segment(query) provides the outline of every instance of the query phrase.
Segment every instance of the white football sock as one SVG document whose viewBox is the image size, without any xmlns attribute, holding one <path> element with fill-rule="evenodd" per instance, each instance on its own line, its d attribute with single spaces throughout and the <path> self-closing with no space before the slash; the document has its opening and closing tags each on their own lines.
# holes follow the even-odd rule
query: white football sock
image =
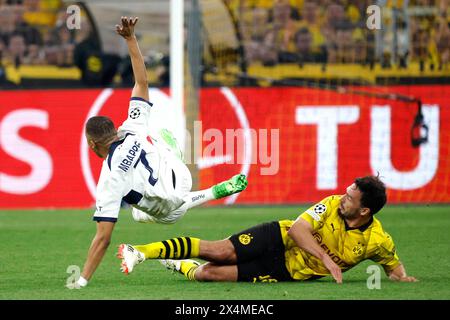
<svg viewBox="0 0 450 320">
<path fill-rule="evenodd" d="M 185 204 L 183 204 L 183 208 L 187 210 L 192 208 L 203 204 L 207 202 L 215 199 L 211 188 L 205 190 L 189 192 L 187 196 L 184 198 Z"/>
</svg>

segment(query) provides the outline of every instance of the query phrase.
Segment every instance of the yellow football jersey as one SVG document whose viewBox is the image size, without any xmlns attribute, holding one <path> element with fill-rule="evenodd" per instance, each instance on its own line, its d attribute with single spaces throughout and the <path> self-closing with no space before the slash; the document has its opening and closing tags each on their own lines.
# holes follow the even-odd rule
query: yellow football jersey
<svg viewBox="0 0 450 320">
<path fill-rule="evenodd" d="M 345 272 L 363 260 L 370 259 L 382 265 L 386 271 L 394 269 L 401 263 L 398 258 L 392 238 L 384 231 L 380 222 L 375 217 L 365 225 L 358 228 L 349 228 L 338 212 L 341 195 L 334 195 L 324 199 L 301 214 L 297 219 L 304 219 L 310 223 L 313 229 L 313 236 L 335 263 Z M 320 259 L 299 248 L 287 233 L 294 221 L 290 220 L 279 221 L 285 250 L 286 266 L 292 277 L 297 280 L 305 280 L 312 277 L 323 276 L 330 274 Z"/>
</svg>

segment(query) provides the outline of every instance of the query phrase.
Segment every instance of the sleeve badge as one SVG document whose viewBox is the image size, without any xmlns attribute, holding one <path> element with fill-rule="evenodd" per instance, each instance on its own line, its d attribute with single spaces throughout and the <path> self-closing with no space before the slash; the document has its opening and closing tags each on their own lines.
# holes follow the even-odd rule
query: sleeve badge
<svg viewBox="0 0 450 320">
<path fill-rule="evenodd" d="M 135 108 L 131 110 L 130 111 L 130 118 L 133 119 L 137 119 L 140 115 L 140 110 L 139 108 Z"/>
<path fill-rule="evenodd" d="M 317 204 L 314 208 L 314 212 L 319 215 L 324 213 L 325 211 L 326 213 L 327 208 L 325 204 L 321 203 Z"/>
</svg>

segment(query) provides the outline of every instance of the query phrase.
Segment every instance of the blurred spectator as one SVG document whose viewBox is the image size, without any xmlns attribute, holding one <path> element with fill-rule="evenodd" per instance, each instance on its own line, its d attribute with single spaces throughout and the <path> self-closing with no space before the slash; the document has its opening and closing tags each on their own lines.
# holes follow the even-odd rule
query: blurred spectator
<svg viewBox="0 0 450 320">
<path fill-rule="evenodd" d="M 1 85 L 6 82 L 6 72 L 5 68 L 3 64 L 3 56 L 5 52 L 6 49 L 5 44 L 2 38 L 0 36 L 0 85 Z"/>
<path fill-rule="evenodd" d="M 323 63 L 327 60 L 325 47 L 322 45 L 317 49 L 313 48 L 313 37 L 308 28 L 304 27 L 297 31 L 295 35 L 296 53 L 297 58 L 296 60 L 301 66 L 305 63 Z"/>
<path fill-rule="evenodd" d="M 27 53 L 23 61 L 24 64 L 29 65 L 42 65 L 47 63 L 46 59 L 45 58 L 45 53 L 41 47 L 35 44 L 31 44 L 27 46 Z"/>
<path fill-rule="evenodd" d="M 15 84 L 8 80 L 6 76 L 6 71 L 5 66 L 3 63 L 3 57 L 6 51 L 6 46 L 2 38 L 0 36 L 0 85 L 4 90 L 4 88 L 15 87 Z"/>
<path fill-rule="evenodd" d="M 0 61 L 1 63 L 2 59 L 4 53 L 6 49 L 5 43 L 2 37 L 0 37 Z"/>
<path fill-rule="evenodd" d="M 322 33 L 322 23 L 321 19 L 319 15 L 319 8 L 317 2 L 310 0 L 306 0 L 303 5 L 303 8 L 301 12 L 301 19 L 298 24 L 299 28 L 306 27 L 309 31 L 311 33 L 313 42 L 312 44 L 313 48 L 319 48 L 325 43 L 325 39 Z"/>
<path fill-rule="evenodd" d="M 449 24 L 447 21 L 446 10 L 441 10 L 436 26 L 435 42 L 436 44 L 438 55 L 439 70 L 444 69 L 442 68 L 449 65 L 450 59 L 450 31 Z"/>
<path fill-rule="evenodd" d="M 163 87 L 167 87 L 170 86 L 170 58 L 168 55 L 164 55 L 157 66 L 155 70 L 157 77 L 159 85 Z M 127 61 L 129 60 L 128 58 Z"/>
<path fill-rule="evenodd" d="M 30 24 L 25 21 L 23 17 L 26 10 L 24 6 L 17 6 L 15 12 L 14 31 L 22 34 L 25 40 L 26 46 L 31 44 L 35 45 L 42 46 L 43 42 L 42 40 L 42 36 L 37 28 Z"/>
<path fill-rule="evenodd" d="M 62 5 L 62 0 L 23 0 L 23 4 L 25 11 L 23 14 L 23 20 L 27 23 L 39 27 L 45 27 L 49 28 L 54 26 L 56 21 L 56 13 Z"/>
<path fill-rule="evenodd" d="M 271 16 L 272 26 L 271 32 L 274 33 L 273 38 L 275 42 L 274 44 L 277 49 L 281 54 L 285 52 L 293 52 L 295 49 L 294 36 L 297 29 L 298 25 L 299 16 L 297 12 L 290 4 L 289 0 L 276 0 L 273 7 Z"/>
<path fill-rule="evenodd" d="M 350 21 L 346 20 L 344 7 L 337 3 L 331 3 L 326 9 L 325 20 L 322 29 L 322 33 L 326 40 L 327 53 L 328 59 L 328 63 L 334 63 L 338 62 L 341 58 L 341 54 L 339 53 L 345 44 L 338 44 L 338 29 L 340 32 L 339 36 L 342 41 L 347 41 L 348 37 L 348 29 L 349 22 Z"/>
<path fill-rule="evenodd" d="M 420 28 L 413 34 L 412 39 L 412 57 L 413 61 L 418 61 L 420 65 L 420 69 L 423 71 L 425 68 L 425 64 L 427 59 L 429 55 L 428 48 L 429 42 L 430 40 L 428 31 L 424 28 Z"/>
<path fill-rule="evenodd" d="M 26 46 L 25 39 L 21 33 L 14 33 L 9 35 L 6 58 L 7 63 L 15 65 L 16 68 L 23 64 L 26 53 L 27 48 Z"/>
<path fill-rule="evenodd" d="M 289 0 L 275 0 L 272 8 L 269 10 L 259 7 L 255 7 L 251 9 L 252 17 L 250 21 L 246 23 L 243 29 L 243 38 L 248 40 L 244 42 L 246 57 L 246 61 L 250 63 L 257 61 L 261 61 L 265 65 L 273 65 L 279 62 L 279 55 L 283 56 L 285 52 L 289 52 L 293 53 L 295 50 L 294 36 L 296 28 L 296 22 L 299 17 L 297 11 L 290 4 Z"/>
<path fill-rule="evenodd" d="M 0 35 L 5 42 L 8 38 L 10 34 L 14 32 L 15 28 L 15 20 L 16 12 L 15 14 L 16 8 L 15 10 L 16 6 L 15 6 L 4 5 L 0 6 L 0 23 L 1 27 L 0 31 Z"/>
<path fill-rule="evenodd" d="M 355 57 L 354 44 L 352 36 L 353 30 L 351 23 L 348 20 L 348 23 L 344 23 L 338 26 L 335 33 L 335 51 L 336 49 L 335 55 L 334 62 L 343 63 L 355 63 Z"/>
<path fill-rule="evenodd" d="M 244 37 L 248 39 L 244 44 L 245 47 L 246 61 L 250 63 L 257 61 L 270 64 L 275 62 L 277 58 L 277 51 L 275 46 L 273 37 L 274 35 L 271 31 L 270 26 L 266 26 L 269 18 L 267 10 L 260 8 L 254 8 L 252 11 L 252 18 L 250 26 L 244 30 L 248 36 Z"/>
<path fill-rule="evenodd" d="M 360 28 L 355 28 L 352 33 L 353 48 L 353 62 L 356 63 L 364 65 L 370 63 L 369 54 L 368 41 L 367 41 L 364 29 Z"/>
<path fill-rule="evenodd" d="M 107 54 L 103 53 L 101 48 L 100 41 L 88 25 L 86 21 L 82 19 L 82 24 L 76 39 L 77 44 L 74 49 L 73 58 L 75 64 L 80 70 L 82 74 L 81 80 L 83 84 L 90 86 L 107 86 L 111 84 L 122 60 L 119 55 Z"/>
<path fill-rule="evenodd" d="M 75 37 L 73 32 L 65 27 L 65 25 L 61 25 L 57 27 L 45 34 L 45 48 L 47 63 L 58 66 L 63 67 L 72 66 L 74 62 L 73 58 L 75 46 Z"/>
</svg>

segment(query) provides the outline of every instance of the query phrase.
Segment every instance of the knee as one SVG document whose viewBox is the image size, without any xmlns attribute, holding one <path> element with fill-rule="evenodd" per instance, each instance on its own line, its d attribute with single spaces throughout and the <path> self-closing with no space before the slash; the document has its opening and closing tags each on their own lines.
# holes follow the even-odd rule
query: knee
<svg viewBox="0 0 450 320">
<path fill-rule="evenodd" d="M 213 259 L 211 260 L 218 261 L 224 263 L 235 263 L 236 261 L 236 254 L 235 249 L 233 245 L 230 240 L 226 239 L 227 240 L 223 240 L 219 241 L 214 245 L 215 249 L 213 252 Z"/>
<path fill-rule="evenodd" d="M 230 241 L 230 243 L 224 246 L 223 247 L 221 253 L 223 260 L 231 263 L 236 261 L 236 253 L 234 247 Z"/>
</svg>

